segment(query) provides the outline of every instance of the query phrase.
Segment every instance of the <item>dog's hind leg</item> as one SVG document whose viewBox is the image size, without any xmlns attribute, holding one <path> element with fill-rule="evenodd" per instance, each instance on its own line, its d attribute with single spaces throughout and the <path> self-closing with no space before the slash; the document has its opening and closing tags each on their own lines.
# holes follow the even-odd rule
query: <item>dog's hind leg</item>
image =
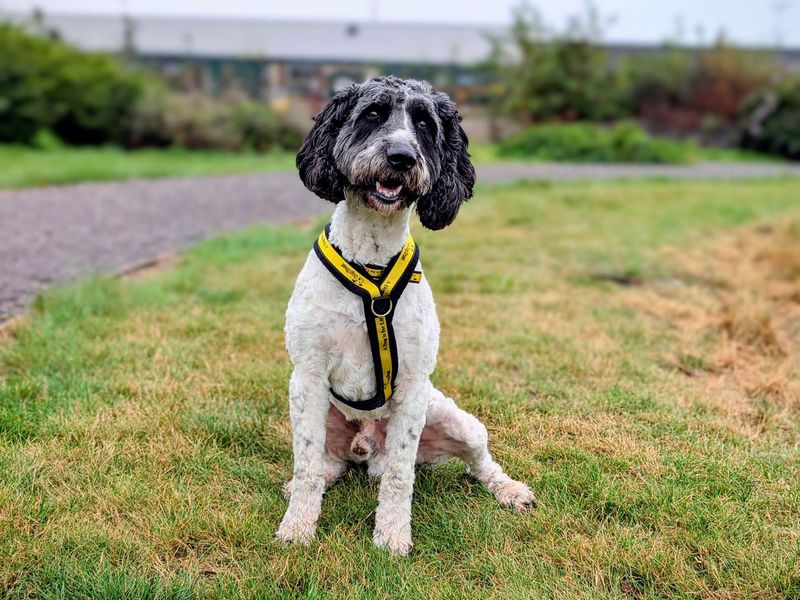
<svg viewBox="0 0 800 600">
<path fill-rule="evenodd" d="M 511 478 L 503 471 L 502 467 L 493 460 L 488 449 L 488 434 L 486 428 L 477 418 L 458 407 L 453 400 L 447 397 L 440 391 L 434 387 L 426 416 L 426 424 L 422 432 L 418 450 L 417 463 L 438 463 L 456 456 L 465 462 L 470 473 L 490 490 L 501 505 L 521 511 L 525 511 L 535 507 L 536 501 L 533 493 L 527 485 Z"/>
</svg>

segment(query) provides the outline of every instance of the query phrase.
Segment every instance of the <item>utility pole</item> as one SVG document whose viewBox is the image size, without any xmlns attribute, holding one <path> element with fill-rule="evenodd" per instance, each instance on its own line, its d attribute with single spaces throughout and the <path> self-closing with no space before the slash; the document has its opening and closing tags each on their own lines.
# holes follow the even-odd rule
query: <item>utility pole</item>
<svg viewBox="0 0 800 600">
<path fill-rule="evenodd" d="M 135 34 L 136 24 L 128 10 L 128 0 L 120 0 L 121 8 L 121 15 L 123 31 L 122 48 L 122 55 L 125 60 L 132 61 L 136 57 L 135 38 Z"/>
<path fill-rule="evenodd" d="M 776 48 L 781 48 L 783 45 L 783 28 L 784 18 L 786 13 L 790 7 L 791 0 L 776 0 L 771 6 L 773 11 L 775 24 L 774 35 L 774 41 Z"/>
</svg>

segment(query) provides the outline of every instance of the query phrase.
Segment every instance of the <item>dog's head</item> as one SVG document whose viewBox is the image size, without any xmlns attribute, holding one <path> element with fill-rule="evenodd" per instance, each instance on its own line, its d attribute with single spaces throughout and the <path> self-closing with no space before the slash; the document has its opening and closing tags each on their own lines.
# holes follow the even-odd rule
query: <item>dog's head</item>
<svg viewBox="0 0 800 600">
<path fill-rule="evenodd" d="M 454 104 L 446 94 L 436 91 L 426 82 L 387 76 L 349 87 L 337 94 L 315 118 L 315 123 L 298 153 L 296 162 L 302 182 L 318 196 L 335 203 L 350 197 L 385 215 L 408 208 L 415 201 L 421 224 L 430 229 L 441 229 L 453 222 L 462 202 L 471 197 L 475 175 L 467 150 L 468 140 L 460 124 L 460 116 Z"/>
</svg>

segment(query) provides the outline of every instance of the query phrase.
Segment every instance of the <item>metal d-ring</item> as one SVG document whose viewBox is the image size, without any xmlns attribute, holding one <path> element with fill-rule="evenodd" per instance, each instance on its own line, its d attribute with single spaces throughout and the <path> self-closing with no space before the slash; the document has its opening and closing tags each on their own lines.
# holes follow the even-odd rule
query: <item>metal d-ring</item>
<svg viewBox="0 0 800 600">
<path fill-rule="evenodd" d="M 371 304 L 370 306 L 372 314 L 377 317 L 386 317 L 392 311 L 393 307 L 393 303 L 391 297 L 387 296 L 380 296 L 371 299 Z M 388 308 L 385 313 L 380 313 L 376 311 L 375 304 L 377 300 L 388 300 Z"/>
</svg>

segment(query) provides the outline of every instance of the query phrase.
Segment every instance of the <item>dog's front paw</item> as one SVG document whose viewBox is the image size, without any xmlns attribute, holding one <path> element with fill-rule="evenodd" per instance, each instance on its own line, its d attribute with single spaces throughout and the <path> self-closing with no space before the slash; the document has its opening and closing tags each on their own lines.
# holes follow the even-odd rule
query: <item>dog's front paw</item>
<svg viewBox="0 0 800 600">
<path fill-rule="evenodd" d="M 406 556 L 410 551 L 413 545 L 411 537 L 410 526 L 400 528 L 382 527 L 376 526 L 373 536 L 373 540 L 376 546 L 386 550 L 395 555 L 402 556 Z"/>
<path fill-rule="evenodd" d="M 287 514 L 283 519 L 277 531 L 276 536 L 279 540 L 288 543 L 299 543 L 308 546 L 315 537 L 316 523 L 307 520 L 290 518 Z"/>
<path fill-rule="evenodd" d="M 499 484 L 492 490 L 497 500 L 502 506 L 515 509 L 520 512 L 526 512 L 532 510 L 536 507 L 536 500 L 533 492 L 525 483 L 510 479 Z"/>
</svg>

